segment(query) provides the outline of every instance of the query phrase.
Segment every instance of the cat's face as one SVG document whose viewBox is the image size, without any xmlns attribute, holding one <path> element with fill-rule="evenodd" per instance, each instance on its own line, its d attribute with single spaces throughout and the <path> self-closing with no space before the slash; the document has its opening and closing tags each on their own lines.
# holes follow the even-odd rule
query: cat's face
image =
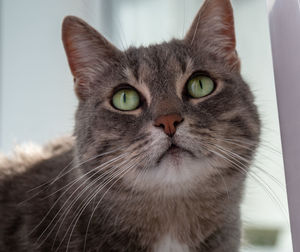
<svg viewBox="0 0 300 252">
<path fill-rule="evenodd" d="M 251 92 L 240 76 L 239 61 L 236 53 L 232 10 L 229 1 L 212 0 L 205 2 L 185 38 L 149 47 L 130 48 L 124 52 L 119 51 L 93 29 L 77 18 L 70 17 L 65 20 L 63 30 L 63 38 L 71 69 L 75 79 L 75 89 L 80 101 L 77 113 L 75 133 L 77 140 L 77 149 L 80 162 L 97 157 L 83 167 L 93 181 L 108 183 L 113 180 L 127 187 L 143 191 L 156 190 L 179 192 L 211 184 L 215 177 L 221 177 L 229 182 L 238 177 L 244 177 L 258 141 L 259 133 L 259 121 Z"/>
</svg>

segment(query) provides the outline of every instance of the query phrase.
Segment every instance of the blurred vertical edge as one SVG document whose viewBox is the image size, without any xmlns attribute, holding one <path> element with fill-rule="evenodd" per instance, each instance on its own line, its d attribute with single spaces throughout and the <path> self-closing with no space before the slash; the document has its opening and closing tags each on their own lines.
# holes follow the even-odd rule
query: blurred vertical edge
<svg viewBox="0 0 300 252">
<path fill-rule="evenodd" d="M 275 78 L 279 117 L 282 141 L 283 154 L 286 177 L 291 227 L 293 242 L 293 248 L 294 252 L 300 251 L 300 219 L 299 215 L 300 211 L 300 199 L 299 195 L 300 183 L 300 5 L 299 0 L 275 0 L 269 12 L 269 19 Z"/>
<path fill-rule="evenodd" d="M 3 15 L 3 11 L 2 0 L 0 0 L 0 151 L 2 147 L 2 108 L 3 104 L 2 102 L 3 100 L 2 95 L 3 97 L 2 88 L 2 80 L 3 82 L 2 73 L 2 62 L 3 58 L 2 51 L 2 43 L 3 25 L 3 21 L 2 19 Z"/>
</svg>

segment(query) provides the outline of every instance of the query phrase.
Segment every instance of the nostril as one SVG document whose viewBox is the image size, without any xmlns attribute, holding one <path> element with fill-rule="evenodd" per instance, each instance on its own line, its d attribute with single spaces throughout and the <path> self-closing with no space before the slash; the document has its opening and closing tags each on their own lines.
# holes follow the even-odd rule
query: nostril
<svg viewBox="0 0 300 252">
<path fill-rule="evenodd" d="M 158 126 L 162 128 L 165 129 L 165 125 L 164 124 L 161 124 Z"/>
<path fill-rule="evenodd" d="M 182 118 L 181 120 L 175 121 L 174 122 L 174 126 L 176 127 L 185 120 Z"/>
</svg>

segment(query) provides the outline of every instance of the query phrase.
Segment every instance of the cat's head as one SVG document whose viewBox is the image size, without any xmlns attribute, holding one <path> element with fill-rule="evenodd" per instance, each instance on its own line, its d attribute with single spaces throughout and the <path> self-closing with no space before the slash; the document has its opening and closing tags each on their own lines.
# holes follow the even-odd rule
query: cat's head
<svg viewBox="0 0 300 252">
<path fill-rule="evenodd" d="M 74 78 L 76 95 L 80 98 L 76 118 L 75 135 L 77 139 L 76 151 L 80 162 L 87 162 L 82 167 L 91 179 L 105 178 L 141 190 L 169 190 L 175 192 L 207 185 L 216 186 L 224 179 L 230 182 L 230 186 L 234 186 L 234 181 L 238 178 L 244 178 L 258 141 L 260 125 L 252 94 L 240 74 L 240 62 L 237 54 L 234 28 L 233 11 L 229 0 L 206 0 L 184 38 L 148 47 L 130 48 L 125 51 L 120 51 L 95 30 L 83 21 L 75 17 L 67 17 L 63 23 L 63 40 L 69 63 Z"/>
</svg>

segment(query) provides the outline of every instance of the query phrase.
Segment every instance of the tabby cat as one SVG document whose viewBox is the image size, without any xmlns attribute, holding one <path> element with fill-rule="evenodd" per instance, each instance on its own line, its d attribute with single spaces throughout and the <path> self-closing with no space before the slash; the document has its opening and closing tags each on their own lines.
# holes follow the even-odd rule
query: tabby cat
<svg viewBox="0 0 300 252">
<path fill-rule="evenodd" d="M 240 63 L 236 50 L 233 11 L 229 0 L 206 0 L 184 38 L 145 47 L 131 47 L 124 51 L 120 51 L 95 30 L 79 18 L 68 16 L 63 21 L 62 38 L 75 85 L 75 91 L 79 101 L 76 114 L 74 135 L 45 146 L 41 152 L 29 155 L 20 152 L 15 158 L 1 157 L 0 162 L 0 251 L 27 252 L 45 251 L 158 252 L 239 252 L 241 238 L 240 217 L 240 206 L 246 177 L 259 141 L 260 124 L 253 96 L 240 74 Z"/>
</svg>

